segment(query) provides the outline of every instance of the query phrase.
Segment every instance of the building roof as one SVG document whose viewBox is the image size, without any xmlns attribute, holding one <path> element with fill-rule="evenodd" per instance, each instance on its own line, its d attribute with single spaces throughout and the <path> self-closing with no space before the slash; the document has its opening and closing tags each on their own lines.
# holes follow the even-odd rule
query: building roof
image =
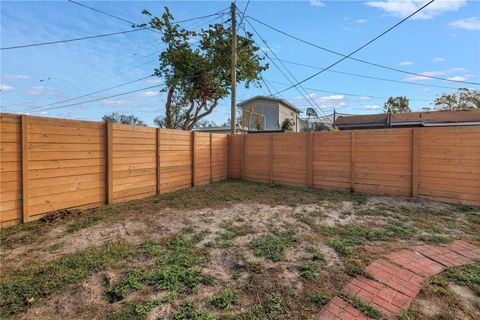
<svg viewBox="0 0 480 320">
<path fill-rule="evenodd" d="M 298 113 L 302 112 L 299 109 L 292 104 L 285 100 L 280 98 L 271 97 L 267 96 L 262 96 L 258 95 L 243 101 L 237 104 L 237 106 L 241 107 L 252 102 L 256 100 L 260 100 L 260 99 L 264 100 L 268 100 L 278 102 L 282 104 L 296 112 Z"/>
<path fill-rule="evenodd" d="M 452 111 L 448 110 L 423 112 L 397 113 L 390 114 L 390 126 L 413 125 L 431 126 L 437 124 L 443 124 L 476 123 L 480 123 L 480 109 L 471 109 L 467 110 L 460 110 Z M 375 114 L 346 116 L 341 116 L 336 119 L 336 125 L 339 127 L 362 127 L 366 126 L 371 127 L 384 127 L 388 120 L 388 114 L 384 113 L 385 114 Z"/>
</svg>

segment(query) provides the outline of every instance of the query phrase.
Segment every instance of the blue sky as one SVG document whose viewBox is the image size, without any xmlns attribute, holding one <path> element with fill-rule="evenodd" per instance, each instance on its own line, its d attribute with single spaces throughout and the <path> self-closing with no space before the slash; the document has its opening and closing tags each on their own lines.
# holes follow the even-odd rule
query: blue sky
<svg viewBox="0 0 480 320">
<path fill-rule="evenodd" d="M 23 112 L 36 115 L 100 121 L 102 115 L 116 111 L 136 115 L 149 124 L 164 111 L 164 101 L 158 87 L 127 95 L 65 108 L 43 110 L 39 107 L 106 88 L 150 75 L 158 62 L 155 53 L 163 48 L 158 32 L 140 31 L 122 35 L 76 42 L 1 51 L 1 99 L 2 111 Z M 358 58 L 405 70 L 453 79 L 480 82 L 480 1 L 438 0 L 427 9 L 355 55 Z M 333 1 L 253 1 L 249 5 L 247 14 L 301 38 L 339 52 L 348 53 L 408 15 L 426 1 L 421 0 Z M 443 92 L 449 92 L 460 86 L 479 89 L 476 85 L 465 85 L 417 77 L 382 69 L 352 61 L 344 61 L 332 70 L 404 81 L 416 84 L 450 87 L 444 88 L 397 83 L 362 78 L 334 72 L 326 72 L 306 82 L 304 87 L 326 114 L 335 108 L 340 113 L 378 113 L 388 96 L 406 95 L 413 110 L 431 107 L 434 98 Z M 80 37 L 129 30 L 129 24 L 64 1 L 1 1 L 1 47 Z M 85 4 L 136 22 L 146 21 L 141 12 L 144 8 L 156 15 L 161 15 L 164 6 L 168 6 L 178 21 L 212 13 L 228 8 L 230 1 L 84 1 Z M 280 59 L 323 68 L 335 61 L 339 57 L 289 38 L 250 20 L 253 26 L 267 42 L 270 48 L 259 42 L 260 46 L 272 57 L 271 48 Z M 54 105 L 59 106 L 158 85 L 162 79 L 150 78 L 82 99 Z M 271 68 L 263 75 L 277 91 L 285 88 L 288 81 L 270 62 Z M 220 124 L 229 117 L 229 99 L 224 99 L 209 118 Z M 292 88 L 281 95 L 304 111 L 308 105 L 305 98 Z M 318 70 L 291 64 L 286 65 L 298 81 L 305 78 Z M 244 88 L 240 86 L 238 90 L 238 100 L 267 93 L 266 88 Z M 184 27 L 196 29 L 206 26 L 213 18 L 183 23 Z M 237 1 L 238 8 L 244 9 L 247 1 Z"/>
</svg>

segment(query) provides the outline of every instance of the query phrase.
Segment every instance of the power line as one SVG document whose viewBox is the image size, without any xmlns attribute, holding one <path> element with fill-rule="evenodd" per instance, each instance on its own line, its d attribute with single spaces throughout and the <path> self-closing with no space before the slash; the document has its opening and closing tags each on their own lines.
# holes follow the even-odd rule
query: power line
<svg viewBox="0 0 480 320">
<path fill-rule="evenodd" d="M 290 87 L 283 90 L 284 91 L 288 90 L 301 84 L 321 74 L 327 70 L 340 63 L 351 56 L 369 45 L 398 26 L 400 25 L 419 12 L 435 1 L 436 0 L 431 0 L 420 8 L 405 18 L 398 22 L 393 26 L 389 28 L 363 45 L 353 51 L 347 55 L 338 60 L 327 67 L 295 84 Z"/>
<path fill-rule="evenodd" d="M 249 25 L 254 31 L 257 35 L 264 43 L 270 51 L 282 64 L 282 65 L 287 71 L 296 83 L 298 81 L 296 78 L 279 58 L 276 54 L 270 47 L 266 41 L 257 31 L 253 26 L 247 19 L 246 21 Z M 303 86 L 299 85 L 300 89 L 296 87 L 297 90 L 314 109 L 316 109 L 315 106 L 318 107 L 318 112 L 324 113 L 313 98 L 308 93 Z M 275 62 L 275 61 L 271 59 L 267 53 L 260 47 L 260 49 L 268 59 L 270 59 L 275 66 L 285 77 L 293 86 L 293 82 L 290 79 L 281 69 Z M 301 93 L 303 89 L 304 93 Z M 243 27 L 243 28 L 245 32 L 245 28 Z M 306 95 L 303 94 L 305 93 Z"/>
<path fill-rule="evenodd" d="M 239 24 L 241 26 L 245 17 L 245 15 L 250 3 L 250 0 L 248 0 L 248 1 L 242 14 Z"/>
<path fill-rule="evenodd" d="M 97 12 L 111 17 L 130 24 L 133 26 L 138 25 L 138 24 L 134 22 L 115 15 L 109 13 L 99 9 L 94 8 L 78 2 L 71 0 L 67 0 L 72 3 L 83 7 Z M 207 15 L 192 18 L 176 21 L 172 21 L 175 23 L 182 23 L 196 20 L 210 17 L 218 14 L 226 10 L 227 10 L 227 8 L 219 11 L 215 13 Z M 148 28 L 154 31 L 161 32 L 156 29 L 152 28 Z"/>
<path fill-rule="evenodd" d="M 463 81 L 450 79 L 434 76 L 427 75 L 419 73 L 412 72 L 388 66 L 353 57 L 350 55 L 346 55 L 337 51 L 324 47 L 290 34 L 266 23 L 253 17 L 247 15 L 245 19 L 251 19 L 271 29 L 284 35 L 304 43 L 322 50 L 330 53 L 350 59 L 359 62 L 370 65 L 389 70 L 406 74 L 424 77 L 427 78 L 444 81 L 467 84 L 480 85 L 480 83 L 476 82 Z M 410 16 L 405 19 L 399 23 L 409 18 Z M 397 26 L 391 27 L 393 28 Z M 422 8 L 418 9 L 421 10 Z"/>
<path fill-rule="evenodd" d="M 362 94 L 354 93 L 342 92 L 336 91 L 332 91 L 320 89 L 309 87 L 304 87 L 307 89 L 313 91 L 321 92 L 325 93 L 342 95 L 356 97 L 362 98 L 379 99 L 387 99 L 390 97 L 380 96 L 374 96 Z M 268 81 L 276 84 L 288 86 L 290 84 L 271 80 Z M 432 101 L 428 99 L 419 99 L 414 98 L 408 100 L 415 101 L 424 101 L 422 102 L 428 101 Z"/>
<path fill-rule="evenodd" d="M 116 97 L 130 94 L 147 90 L 162 86 L 164 85 L 162 84 L 158 84 L 160 85 L 156 85 L 139 89 L 122 93 L 117 94 L 105 97 L 98 98 L 71 104 L 41 109 L 32 111 L 32 112 L 48 110 L 58 109 L 70 107 L 85 104 L 99 101 Z"/>
<path fill-rule="evenodd" d="M 140 28 L 138 29 L 129 30 L 118 32 L 110 33 L 91 36 L 89 36 L 78 38 L 60 40 L 48 42 L 39 43 L 23 45 L 14 46 L 8 47 L 4 47 L 0 48 L 0 50 L 4 50 L 19 49 L 24 48 L 55 44 L 71 42 L 84 40 L 91 39 L 106 37 L 123 34 L 146 30 L 146 28 Z"/>
<path fill-rule="evenodd" d="M 341 74 L 358 77 L 369 79 L 379 80 L 383 81 L 399 83 L 411 85 L 440 88 L 451 89 L 458 89 L 458 87 L 444 86 L 428 84 L 410 82 L 386 78 L 378 77 L 367 75 L 348 72 L 337 70 L 335 70 L 329 69 L 328 72 L 336 73 Z M 282 61 L 289 64 L 301 66 L 305 67 L 320 70 L 324 68 L 301 63 L 299 63 L 283 59 Z"/>
<path fill-rule="evenodd" d="M 110 87 L 96 91 L 85 94 L 71 98 L 64 100 L 59 101 L 41 106 L 33 107 L 24 111 L 25 112 L 36 110 L 41 111 L 39 110 L 44 110 L 44 108 L 63 103 L 71 101 L 76 100 L 96 94 L 107 91 L 124 86 L 130 84 L 144 80 L 149 78 L 153 76 L 151 75 L 149 76 L 148 76 L 137 79 L 123 83 Z"/>
</svg>

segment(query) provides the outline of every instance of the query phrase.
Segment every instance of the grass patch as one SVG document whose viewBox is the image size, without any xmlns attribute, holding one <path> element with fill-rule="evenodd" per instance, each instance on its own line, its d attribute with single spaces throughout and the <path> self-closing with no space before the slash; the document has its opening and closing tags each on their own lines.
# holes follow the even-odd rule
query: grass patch
<svg viewBox="0 0 480 320">
<path fill-rule="evenodd" d="M 126 274 L 123 279 L 122 279 L 111 288 L 106 294 L 110 302 L 114 302 L 119 301 L 123 299 L 132 291 L 137 290 L 141 290 L 143 287 L 143 283 L 146 279 L 146 273 L 144 270 L 137 268 L 133 268 L 128 270 Z"/>
<path fill-rule="evenodd" d="M 317 265 L 313 263 L 303 262 L 298 266 L 298 270 L 301 277 L 311 280 L 316 278 L 318 274 L 318 265 Z"/>
<path fill-rule="evenodd" d="M 272 261 L 280 261 L 285 259 L 285 252 L 287 247 L 291 247 L 297 245 L 297 240 L 294 236 L 294 232 L 291 230 L 284 230 L 278 231 L 278 230 L 270 234 L 259 237 L 251 241 L 250 246 L 253 251 L 255 256 L 259 256 L 264 257 Z"/>
<path fill-rule="evenodd" d="M 377 319 L 384 319 L 384 315 L 379 311 L 370 305 L 357 298 L 345 293 L 341 293 L 340 295 L 342 299 L 351 304 L 356 308 L 363 312 L 366 315 L 372 318 Z"/>
<path fill-rule="evenodd" d="M 227 310 L 237 303 L 237 295 L 235 291 L 231 290 L 225 290 L 215 295 L 208 300 L 208 302 L 209 306 L 215 309 L 222 310 Z"/>
<path fill-rule="evenodd" d="M 172 300 L 174 296 L 168 295 L 158 299 L 147 301 L 134 301 L 126 303 L 121 309 L 109 315 L 104 319 L 108 320 L 142 320 L 147 319 L 149 313 L 156 307 L 164 303 Z"/>
<path fill-rule="evenodd" d="M 330 300 L 330 296 L 322 292 L 314 292 L 309 294 L 309 300 L 314 304 L 318 306 L 323 306 L 327 305 Z"/>
<path fill-rule="evenodd" d="M 14 274 L 10 274 L 2 277 L 0 281 L 0 290 L 2 297 L 0 304 L 0 313 L 1 317 L 8 317 L 16 315 L 24 311 L 31 305 L 35 303 L 42 298 L 59 291 L 70 285 L 79 283 L 94 273 L 117 265 L 133 252 L 130 246 L 124 242 L 110 244 L 103 248 L 97 249 L 88 249 L 84 251 L 62 257 L 44 264 L 34 264 L 19 268 Z"/>
<path fill-rule="evenodd" d="M 73 233 L 77 231 L 91 226 L 95 224 L 100 221 L 104 220 L 106 217 L 105 215 L 95 214 L 91 214 L 93 215 L 88 215 L 83 219 L 80 221 L 72 223 L 68 225 L 67 226 L 66 231 L 69 233 Z"/>
<path fill-rule="evenodd" d="M 219 320 L 219 318 L 212 316 L 211 316 L 206 312 L 198 309 L 194 307 L 193 303 L 189 301 L 185 301 L 187 302 L 183 302 L 180 306 L 175 312 L 173 316 L 173 320 Z"/>
<path fill-rule="evenodd" d="M 313 245 L 308 247 L 307 248 L 307 252 L 309 252 L 312 256 L 311 255 L 311 260 L 316 261 L 324 261 L 325 259 L 324 255 L 323 254 L 318 246 Z"/>
<path fill-rule="evenodd" d="M 369 279 L 374 280 L 374 277 L 369 273 L 364 270 L 364 266 L 360 261 L 356 260 L 349 260 L 347 261 L 346 262 L 345 273 L 352 277 L 361 276 L 362 276 Z"/>
<path fill-rule="evenodd" d="M 476 294 L 476 295 L 480 296 L 480 261 L 475 262 L 475 263 L 460 267 L 446 270 L 443 274 L 445 278 L 452 281 L 457 284 L 467 286 L 473 290 Z"/>
</svg>

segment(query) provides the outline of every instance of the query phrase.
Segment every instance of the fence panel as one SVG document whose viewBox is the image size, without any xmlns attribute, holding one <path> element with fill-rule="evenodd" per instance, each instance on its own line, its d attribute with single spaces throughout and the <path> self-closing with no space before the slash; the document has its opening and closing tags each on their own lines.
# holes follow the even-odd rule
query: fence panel
<svg viewBox="0 0 480 320">
<path fill-rule="evenodd" d="M 159 191 L 161 194 L 191 187 L 192 183 L 192 134 L 191 132 L 168 129 L 159 129 Z"/>
<path fill-rule="evenodd" d="M 21 117 L 16 115 L 11 115 L 1 114 L 0 117 L 0 182 L 0 226 L 3 227 L 14 225 L 22 221 L 22 176 L 21 172 L 22 166 L 22 152 L 21 148 L 22 136 Z"/>
<path fill-rule="evenodd" d="M 229 178 L 241 179 L 241 164 L 242 154 L 241 147 L 243 135 L 229 135 L 229 157 L 228 161 L 229 169 Z"/>
<path fill-rule="evenodd" d="M 380 130 L 354 131 L 353 150 L 354 164 L 352 177 L 354 190 L 359 192 L 379 194 L 402 195 L 407 196 L 411 194 L 412 158 L 412 129 L 390 129 L 386 130 Z"/>
<path fill-rule="evenodd" d="M 242 173 L 243 179 L 262 182 L 270 182 L 270 149 L 272 141 L 272 134 L 247 134 L 243 136 L 243 141 L 242 152 L 243 156 L 242 161 L 242 165 L 244 172 Z"/>
<path fill-rule="evenodd" d="M 464 127 L 417 129 L 417 134 L 418 154 L 417 158 L 418 174 L 418 195 L 430 199 L 449 202 L 460 202 L 480 206 L 480 127 Z"/>
<path fill-rule="evenodd" d="M 106 161 L 105 144 L 105 127 L 104 123 L 34 117 L 28 117 L 27 128 L 23 128 L 26 137 L 24 141 L 26 145 L 23 172 L 26 186 L 24 204 L 25 221 L 36 220 L 48 212 L 66 208 L 81 207 L 94 207 L 104 204 L 106 200 L 105 177 L 105 165 Z"/>
<path fill-rule="evenodd" d="M 315 132 L 313 135 L 313 186 L 316 188 L 322 188 L 340 190 L 346 191 L 350 189 L 351 139 L 351 132 L 339 132 L 333 133 Z"/>
<path fill-rule="evenodd" d="M 206 133 L 194 132 L 194 186 L 198 186 L 210 183 L 211 166 L 210 163 L 211 159 L 210 158 L 211 154 L 210 149 L 210 134 Z"/>
<path fill-rule="evenodd" d="M 272 171 L 273 175 L 272 179 L 274 183 L 282 183 L 303 186 L 307 186 L 307 174 L 308 170 L 307 165 L 307 148 L 309 133 L 303 132 L 304 133 L 290 134 L 273 134 L 273 157 L 272 161 L 273 165 Z"/>
<path fill-rule="evenodd" d="M 211 134 L 211 180 L 214 182 L 226 179 L 228 174 L 227 170 L 228 170 L 228 134 Z"/>
<path fill-rule="evenodd" d="M 112 148 L 113 152 L 112 171 L 112 187 L 113 195 L 112 202 L 119 202 L 151 196 L 156 194 L 157 174 L 156 158 L 157 152 L 156 129 L 147 127 L 123 125 L 112 125 Z"/>
</svg>

